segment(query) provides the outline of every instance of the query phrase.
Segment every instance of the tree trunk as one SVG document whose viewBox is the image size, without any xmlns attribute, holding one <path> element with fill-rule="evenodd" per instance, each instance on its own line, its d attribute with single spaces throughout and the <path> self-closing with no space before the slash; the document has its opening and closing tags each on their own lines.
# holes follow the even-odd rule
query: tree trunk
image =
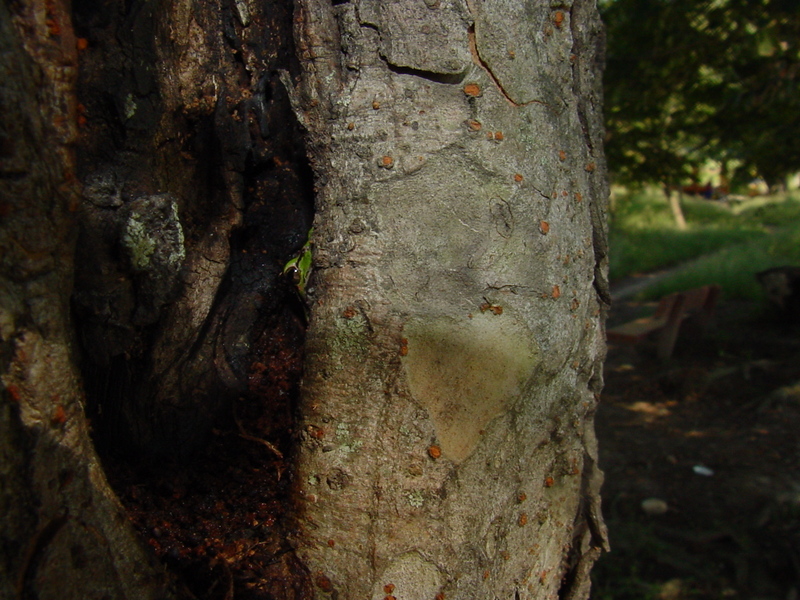
<svg viewBox="0 0 800 600">
<path fill-rule="evenodd" d="M 687 229 L 687 225 L 681 204 L 682 194 L 681 188 L 673 189 L 665 185 L 664 187 L 664 191 L 672 213 L 677 229 L 682 231 Z"/>
<path fill-rule="evenodd" d="M 322 0 L 302 0 L 294 18 L 305 76 L 294 94 L 299 118 L 306 125 L 318 190 L 314 238 L 314 273 L 309 291 L 311 313 L 301 414 L 303 432 L 296 482 L 302 528 L 297 547 L 321 591 L 337 590 L 339 598 L 516 598 L 587 597 L 589 567 L 606 543 L 600 513 L 593 418 L 604 359 L 605 245 L 605 167 L 600 143 L 599 22 L 591 1 L 553 8 L 547 3 L 420 2 L 386 3 L 369 0 L 331 4 Z"/>
<path fill-rule="evenodd" d="M 600 25 L 593 2 L 376 1 L 278 0 L 72 1 L 2 3 L 3 129 L 0 143 L 2 428 L 2 451 L 0 596 L 12 598 L 169 598 L 174 587 L 144 550 L 107 483 L 92 443 L 106 456 L 180 461 L 198 455 L 241 403 L 259 406 L 269 422 L 254 438 L 293 463 L 288 537 L 269 560 L 289 566 L 299 583 L 262 592 L 263 597 L 307 598 L 304 569 L 320 597 L 473 598 L 587 598 L 589 569 L 606 542 L 599 506 L 593 415 L 602 380 L 606 304 L 605 165 L 601 146 Z M 295 352 L 309 317 L 302 401 L 292 406 L 292 382 L 275 392 L 266 390 L 265 366 L 280 352 Z M 302 305 L 282 267 L 306 243 L 313 216 L 313 271 Z M 288 465 L 273 455 L 278 474 Z"/>
<path fill-rule="evenodd" d="M 0 170 L 0 377 L 2 381 L 0 412 L 0 597 L 9 599 L 168 598 L 162 570 L 153 564 L 125 518 L 125 513 L 108 486 L 89 438 L 69 308 L 72 286 L 76 212 L 80 202 L 73 148 L 76 137 L 76 43 L 67 13 L 62 3 L 16 2 L 10 12 L 9 3 L 0 3 L 0 55 L 3 85 L 1 105 Z"/>
</svg>

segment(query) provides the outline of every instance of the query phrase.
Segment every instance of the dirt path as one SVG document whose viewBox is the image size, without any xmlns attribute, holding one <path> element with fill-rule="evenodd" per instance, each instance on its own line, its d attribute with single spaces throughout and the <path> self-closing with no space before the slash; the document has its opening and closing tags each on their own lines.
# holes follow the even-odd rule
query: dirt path
<svg viewBox="0 0 800 600">
<path fill-rule="evenodd" d="M 705 257 L 700 257 L 691 261 L 685 262 L 671 268 L 627 277 L 611 284 L 612 299 L 615 301 L 627 301 L 632 299 L 640 292 L 648 287 L 673 275 L 684 270 L 689 269 L 697 262 Z"/>
</svg>

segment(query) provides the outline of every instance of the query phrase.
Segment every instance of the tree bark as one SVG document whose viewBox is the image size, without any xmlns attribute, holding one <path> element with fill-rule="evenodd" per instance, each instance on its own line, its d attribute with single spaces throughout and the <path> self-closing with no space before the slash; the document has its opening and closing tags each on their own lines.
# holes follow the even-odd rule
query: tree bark
<svg viewBox="0 0 800 600">
<path fill-rule="evenodd" d="M 309 290 L 311 313 L 301 414 L 305 437 L 300 448 L 296 484 L 302 528 L 297 547 L 321 591 L 336 591 L 339 598 L 490 598 L 585 598 L 588 594 L 588 570 L 606 541 L 600 513 L 593 418 L 604 359 L 605 251 L 605 167 L 601 148 L 600 25 L 592 1 L 551 7 L 548 3 L 420 2 L 384 3 L 367 0 L 332 5 L 322 0 L 299 1 L 294 22 L 305 76 L 294 92 L 299 119 L 306 126 L 318 189 L 314 235 L 315 269 Z"/>
<path fill-rule="evenodd" d="M 155 599 L 169 597 L 162 569 L 152 563 L 126 519 L 124 511 L 109 488 L 89 438 L 69 308 L 72 284 L 76 213 L 80 201 L 73 147 L 78 129 L 74 88 L 77 74 L 76 45 L 67 10 L 61 2 L 0 3 L 0 59 L 3 72 L 1 153 L 0 158 L 0 351 L 0 470 L 0 597 L 54 599 L 117 598 Z"/>
<path fill-rule="evenodd" d="M 312 577 L 317 597 L 372 598 L 586 598 L 589 569 L 607 542 L 600 512 L 593 416 L 602 381 L 606 292 L 605 167 L 601 142 L 601 27 L 592 1 L 540 2 L 321 0 L 215 0 L 75 2 L 18 0 L 0 5 L 3 81 L 0 151 L 0 372 L 1 530 L 0 596 L 12 598 L 160 598 L 174 595 L 170 578 L 143 548 L 105 478 L 92 442 L 108 456 L 180 460 L 201 450 L 212 429 L 241 397 L 263 402 L 284 429 L 276 451 L 294 460 L 291 547 Z M 259 382 L 277 319 L 299 329 L 305 310 L 310 318 L 301 406 L 265 402 Z M 304 306 L 281 271 L 306 242 L 313 212 L 313 267 Z M 287 598 L 310 596 L 301 580 Z M 298 425 L 282 425 L 297 407 Z"/>
<path fill-rule="evenodd" d="M 303 144 L 277 70 L 298 70 L 292 43 L 291 6 L 280 0 L 260 3 L 187 0 L 166 3 L 144 0 L 132 3 L 116 2 L 76 7 L 76 21 L 89 46 L 82 57 L 79 91 L 88 118 L 80 140 L 80 175 L 84 185 L 75 298 L 86 373 L 95 417 L 115 451 L 141 456 L 189 456 L 202 445 L 211 425 L 234 399 L 248 392 L 254 363 L 259 360 L 257 340 L 292 292 L 280 277 L 283 263 L 306 242 L 313 208 Z"/>
</svg>

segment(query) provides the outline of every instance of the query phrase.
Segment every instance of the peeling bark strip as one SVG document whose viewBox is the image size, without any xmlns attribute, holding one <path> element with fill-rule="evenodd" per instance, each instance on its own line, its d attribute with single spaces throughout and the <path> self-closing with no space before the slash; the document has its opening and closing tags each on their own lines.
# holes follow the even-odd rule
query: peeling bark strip
<svg viewBox="0 0 800 600">
<path fill-rule="evenodd" d="M 340 598 L 587 598 L 590 567 L 607 543 L 599 507 L 601 474 L 597 468 L 593 416 L 602 378 L 605 272 L 605 166 L 601 150 L 600 23 L 593 2 L 444 1 L 406 2 L 300 0 L 294 21 L 304 75 L 297 85 L 285 78 L 306 131 L 318 189 L 314 237 L 314 272 L 309 287 L 311 316 L 302 407 L 302 438 L 295 485 L 300 502 L 298 554 L 310 570 L 320 593 Z"/>
</svg>

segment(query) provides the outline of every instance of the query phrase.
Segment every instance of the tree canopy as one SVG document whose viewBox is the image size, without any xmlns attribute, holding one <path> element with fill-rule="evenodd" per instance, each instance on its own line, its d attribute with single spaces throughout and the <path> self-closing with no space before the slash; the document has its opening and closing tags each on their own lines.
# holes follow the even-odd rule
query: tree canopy
<svg viewBox="0 0 800 600">
<path fill-rule="evenodd" d="M 605 0 L 600 6 L 607 28 L 606 106 L 607 154 L 612 175 L 617 181 L 676 183 L 691 176 L 711 158 L 736 171 L 735 178 L 746 179 L 759 175 L 771 184 L 800 169 L 800 3 L 792 0 Z"/>
</svg>

